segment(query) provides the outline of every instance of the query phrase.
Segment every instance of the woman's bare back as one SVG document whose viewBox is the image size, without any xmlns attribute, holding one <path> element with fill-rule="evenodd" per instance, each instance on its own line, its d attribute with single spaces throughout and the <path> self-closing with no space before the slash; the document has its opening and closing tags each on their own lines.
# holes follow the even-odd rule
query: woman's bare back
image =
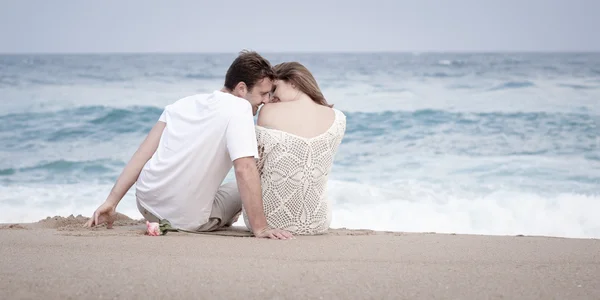
<svg viewBox="0 0 600 300">
<path fill-rule="evenodd" d="M 264 105 L 259 114 L 258 119 L 258 125 L 268 128 L 280 130 L 291 134 L 305 138 L 312 138 L 320 135 L 326 132 L 333 124 L 335 117 L 335 113 L 333 109 L 329 107 L 317 104 L 311 101 L 293 101 L 289 102 L 272 103 Z"/>
</svg>

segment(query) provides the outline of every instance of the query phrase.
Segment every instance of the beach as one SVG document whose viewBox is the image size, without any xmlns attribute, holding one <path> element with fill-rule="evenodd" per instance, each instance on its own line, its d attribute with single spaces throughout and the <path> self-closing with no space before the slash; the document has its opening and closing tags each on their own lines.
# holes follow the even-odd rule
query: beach
<svg viewBox="0 0 600 300">
<path fill-rule="evenodd" d="M 347 128 L 329 176 L 328 194 L 332 207 L 332 228 L 368 228 L 376 230 L 497 235 L 537 235 L 576 238 L 600 238 L 600 148 L 598 130 L 600 105 L 600 53 L 367 53 L 265 53 L 273 65 L 286 61 L 300 61 L 313 73 L 329 103 L 347 115 Z M 0 103 L 0 164 L 0 223 L 30 223 L 50 216 L 89 215 L 104 201 L 119 175 L 166 107 L 180 99 L 198 93 L 210 93 L 222 87 L 224 76 L 236 53 L 206 54 L 109 54 L 94 55 L 44 54 L 0 55 L 0 67 L 7 76 L 0 80 L 0 95 L 7 100 Z M 119 211 L 134 218 L 139 216 L 133 187 L 120 203 Z M 232 169 L 223 183 L 236 180 Z"/>
<path fill-rule="evenodd" d="M 491 1 L 379 1 L 314 2 L 250 1 L 56 1 L 0 1 L 0 130 L 0 299 L 437 299 L 520 299 L 600 300 L 600 39 L 590 38 L 600 26 L 600 1 Z M 327 233 L 284 240 L 257 239 L 245 226 L 263 227 L 263 214 L 269 226 Z M 213 216 L 232 226 L 212 232 L 157 232 L 143 219 L 152 216 L 175 227 L 196 229 Z M 84 226 L 103 204 L 113 203 L 119 213 L 114 228 Z M 238 159 L 255 156 L 258 172 Z M 230 216 L 239 210 L 241 198 L 245 213 L 233 223 Z M 335 110 L 334 120 L 324 113 L 327 105 Z M 261 177 L 253 181 L 242 174 Z"/>
<path fill-rule="evenodd" d="M 230 299 L 600 299 L 600 240 L 533 236 L 507 236 L 396 232 L 349 229 L 331 229 L 328 234 L 316 236 L 298 236 L 292 240 L 268 240 L 251 237 L 241 226 L 208 234 L 197 234 L 170 232 L 163 236 L 145 236 L 145 222 L 121 215 L 113 229 L 81 227 L 87 217 L 53 217 L 30 223 L 0 225 L 0 299 L 128 299 L 151 298 L 206 299 L 211 298 Z"/>
</svg>

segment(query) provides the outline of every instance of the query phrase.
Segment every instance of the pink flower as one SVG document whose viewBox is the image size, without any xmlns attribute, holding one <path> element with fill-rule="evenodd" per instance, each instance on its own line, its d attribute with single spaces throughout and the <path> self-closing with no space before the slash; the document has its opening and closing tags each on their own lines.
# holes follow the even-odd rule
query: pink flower
<svg viewBox="0 0 600 300">
<path fill-rule="evenodd" d="M 160 234 L 160 230 L 159 223 L 146 221 L 147 229 L 147 235 L 154 236 L 159 236 Z"/>
</svg>

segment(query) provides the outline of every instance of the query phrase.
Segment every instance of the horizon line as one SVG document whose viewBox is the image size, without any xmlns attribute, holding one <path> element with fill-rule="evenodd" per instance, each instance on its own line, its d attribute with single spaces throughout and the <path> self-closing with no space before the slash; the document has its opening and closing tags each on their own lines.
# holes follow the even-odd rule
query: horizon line
<svg viewBox="0 0 600 300">
<path fill-rule="evenodd" d="M 248 49 L 255 52 L 269 54 L 591 54 L 600 53 L 600 50 L 476 50 L 425 50 L 421 51 L 413 50 L 399 50 L 395 51 L 381 50 L 364 51 L 360 50 L 356 51 L 333 51 L 329 50 L 315 51 L 263 51 Z M 91 51 L 77 52 L 60 52 L 56 51 L 46 52 L 0 52 L 0 55 L 112 55 L 141 54 L 206 54 L 210 55 L 221 54 L 238 54 L 241 50 L 237 51 L 117 51 L 95 52 Z"/>
</svg>

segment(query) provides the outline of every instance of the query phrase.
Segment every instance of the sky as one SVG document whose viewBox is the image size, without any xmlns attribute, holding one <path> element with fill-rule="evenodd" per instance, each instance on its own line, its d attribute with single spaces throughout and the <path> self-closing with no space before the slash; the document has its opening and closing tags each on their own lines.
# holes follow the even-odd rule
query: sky
<svg viewBox="0 0 600 300">
<path fill-rule="evenodd" d="M 236 52 L 245 49 L 267 52 L 406 52 L 555 51 L 600 51 L 600 1 L 594 0 L 401 0 L 294 0 L 222 0 L 218 1 L 186 0 L 119 0 L 86 1 L 76 0 L 0 0 L 0 53 L 46 53 L 185 52 Z"/>
</svg>

